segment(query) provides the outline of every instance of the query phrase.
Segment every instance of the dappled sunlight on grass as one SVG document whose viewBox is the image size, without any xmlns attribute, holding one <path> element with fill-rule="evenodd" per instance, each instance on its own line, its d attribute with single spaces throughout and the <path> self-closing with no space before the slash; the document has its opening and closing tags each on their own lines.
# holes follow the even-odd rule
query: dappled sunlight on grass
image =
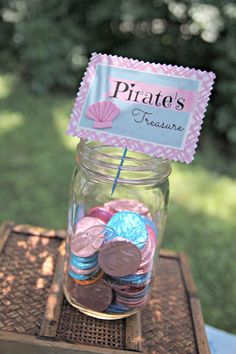
<svg viewBox="0 0 236 354">
<path fill-rule="evenodd" d="M 11 94 L 0 101 L 0 115 L 9 112 L 6 122 L 11 121 L 11 114 L 22 117 L 22 124 L 15 125 L 12 129 L 5 129 L 0 136 L 1 183 L 1 196 L 0 221 L 11 219 L 19 223 L 28 223 L 50 227 L 65 227 L 68 201 L 69 186 L 74 164 L 74 154 L 66 148 L 61 138 L 64 133 L 57 129 L 54 124 L 54 118 L 53 111 L 60 107 L 61 115 L 66 118 L 69 114 L 72 104 L 72 100 L 65 96 L 59 95 L 48 95 L 36 96 L 27 90 L 26 86 L 17 79 L 12 89 Z"/>
<path fill-rule="evenodd" d="M 222 175 L 210 171 L 200 165 L 195 161 L 190 165 L 174 164 L 172 174 L 170 180 L 170 200 L 168 220 L 164 240 L 164 247 L 187 253 L 190 259 L 195 281 L 202 304 L 205 322 L 223 329 L 236 333 L 236 325 L 232 310 L 235 305 L 236 293 L 235 238 L 236 186 L 235 179 Z"/>
<path fill-rule="evenodd" d="M 58 133 L 63 144 L 66 148 L 74 152 L 79 140 L 77 137 L 73 137 L 66 134 L 67 129 L 71 111 L 72 109 L 72 102 L 68 102 L 68 104 L 62 108 L 60 105 L 53 109 L 54 124 L 57 132 Z"/>
<path fill-rule="evenodd" d="M 188 166 L 180 166 L 179 164 L 175 164 L 171 178 L 171 199 L 176 203 L 184 207 L 188 210 L 193 213 L 201 212 L 209 216 L 213 216 L 233 224 L 236 225 L 236 179 L 230 178 L 226 176 L 220 176 L 205 169 L 204 167 L 192 165 Z"/>
<path fill-rule="evenodd" d="M 13 130 L 24 124 L 24 118 L 22 114 L 18 112 L 14 112 L 6 110 L 5 110 L 0 113 L 0 135 L 12 130 Z"/>
<path fill-rule="evenodd" d="M 1 75 L 0 78 L 0 99 L 4 99 L 8 97 L 11 93 L 13 89 L 14 85 L 16 81 L 16 80 L 15 76 L 11 75 Z"/>
</svg>

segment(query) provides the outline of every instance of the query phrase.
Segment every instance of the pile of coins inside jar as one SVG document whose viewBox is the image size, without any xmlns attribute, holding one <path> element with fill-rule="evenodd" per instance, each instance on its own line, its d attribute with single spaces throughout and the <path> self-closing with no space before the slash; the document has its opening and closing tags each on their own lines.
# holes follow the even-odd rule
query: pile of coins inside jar
<svg viewBox="0 0 236 354">
<path fill-rule="evenodd" d="M 113 314 L 126 313 L 140 307 L 146 303 L 148 299 L 152 277 L 153 260 L 157 243 L 157 239 L 158 233 L 155 225 L 151 218 L 148 208 L 141 202 L 130 200 L 119 199 L 108 202 L 103 205 L 91 209 L 76 222 L 70 241 L 70 251 L 68 257 L 68 262 L 66 270 L 68 279 L 67 286 L 67 290 L 75 301 L 81 305 L 94 311 L 102 312 Z"/>
</svg>

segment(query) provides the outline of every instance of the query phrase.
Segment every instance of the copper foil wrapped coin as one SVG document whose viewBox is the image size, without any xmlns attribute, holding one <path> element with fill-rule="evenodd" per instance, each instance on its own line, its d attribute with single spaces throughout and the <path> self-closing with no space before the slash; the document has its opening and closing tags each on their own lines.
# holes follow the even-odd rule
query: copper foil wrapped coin
<svg viewBox="0 0 236 354">
<path fill-rule="evenodd" d="M 83 217 L 77 224 L 75 233 L 71 239 L 71 252 L 77 256 L 82 257 L 89 257 L 95 254 L 101 247 L 103 243 L 104 239 L 104 229 L 105 223 L 99 219 L 92 217 Z"/>
<path fill-rule="evenodd" d="M 77 301 L 82 305 L 86 307 L 95 311 L 101 312 L 107 309 L 111 303 L 112 301 L 112 290 L 102 279 L 96 282 L 96 283 L 84 286 L 79 284 L 78 283 L 74 289 L 74 295 Z"/>
<path fill-rule="evenodd" d="M 140 250 L 133 244 L 125 240 L 124 241 L 120 240 L 110 242 L 103 246 L 99 254 L 98 258 L 98 262 L 102 270 L 108 275 L 117 277 L 124 276 L 134 273 L 137 271 L 141 263 L 142 259 Z"/>
<path fill-rule="evenodd" d="M 133 211 L 138 213 L 142 215 L 147 215 L 149 211 L 147 206 L 139 201 L 126 199 L 118 199 L 120 200 L 116 200 L 105 203 L 104 206 L 110 210 L 114 212 L 118 212 L 127 210 L 128 211 Z"/>
</svg>

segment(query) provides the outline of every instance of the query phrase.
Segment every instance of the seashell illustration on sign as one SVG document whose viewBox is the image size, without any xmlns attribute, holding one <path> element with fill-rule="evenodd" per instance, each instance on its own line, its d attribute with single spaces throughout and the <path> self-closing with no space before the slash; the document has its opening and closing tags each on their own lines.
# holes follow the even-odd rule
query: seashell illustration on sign
<svg viewBox="0 0 236 354">
<path fill-rule="evenodd" d="M 93 128 L 100 128 L 98 129 L 105 128 L 111 128 L 112 126 L 112 120 L 114 120 L 120 112 L 120 110 L 113 102 L 109 101 L 105 101 L 99 102 L 99 101 L 95 103 L 90 105 L 89 106 L 86 112 L 86 116 L 91 119 L 94 120 Z"/>
</svg>

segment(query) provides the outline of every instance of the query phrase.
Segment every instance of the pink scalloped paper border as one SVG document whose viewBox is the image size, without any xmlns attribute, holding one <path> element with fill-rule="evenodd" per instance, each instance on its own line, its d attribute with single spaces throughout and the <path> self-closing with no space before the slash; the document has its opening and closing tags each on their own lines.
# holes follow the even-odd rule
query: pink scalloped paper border
<svg viewBox="0 0 236 354">
<path fill-rule="evenodd" d="M 109 145 L 129 148 L 131 150 L 142 152 L 152 156 L 161 157 L 176 161 L 190 163 L 193 159 L 199 138 L 202 123 L 211 92 L 215 77 L 215 73 L 205 71 L 163 64 L 158 64 L 140 61 L 111 55 L 92 53 L 92 55 L 78 92 L 72 112 L 67 132 L 70 135 L 84 138 L 90 140 L 96 140 Z M 202 81 L 202 86 L 196 101 L 192 118 L 185 144 L 183 150 L 162 146 L 148 142 L 142 142 L 135 139 L 113 135 L 109 133 L 95 130 L 86 129 L 79 126 L 81 114 L 89 89 L 95 75 L 96 67 L 97 63 L 101 63 L 134 70 L 139 70 L 161 74 L 196 79 Z"/>
</svg>

